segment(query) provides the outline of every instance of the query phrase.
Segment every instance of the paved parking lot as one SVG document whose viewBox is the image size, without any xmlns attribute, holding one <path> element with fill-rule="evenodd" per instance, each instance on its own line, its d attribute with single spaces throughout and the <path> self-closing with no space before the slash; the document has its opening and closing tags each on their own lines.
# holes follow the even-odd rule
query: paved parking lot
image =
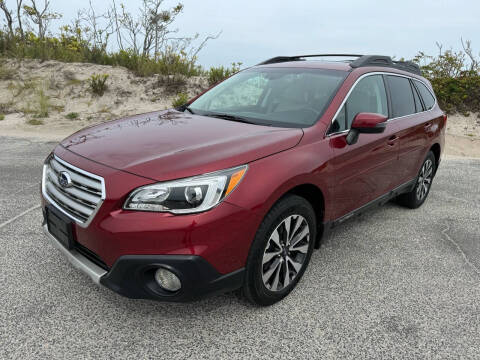
<svg viewBox="0 0 480 360">
<path fill-rule="evenodd" d="M 255 308 L 231 293 L 188 304 L 174 304 L 129 300 L 97 286 L 71 266 L 45 239 L 40 228 L 39 185 L 42 160 L 55 145 L 0 137 L 0 359 L 59 358 L 79 359 L 122 358 L 299 358 L 479 358 L 480 349 L 480 160 L 444 160 L 436 178 L 429 198 L 422 208 L 414 211 L 390 204 L 339 227 L 313 257 L 309 268 L 298 288 L 285 301 L 268 308 Z"/>
</svg>

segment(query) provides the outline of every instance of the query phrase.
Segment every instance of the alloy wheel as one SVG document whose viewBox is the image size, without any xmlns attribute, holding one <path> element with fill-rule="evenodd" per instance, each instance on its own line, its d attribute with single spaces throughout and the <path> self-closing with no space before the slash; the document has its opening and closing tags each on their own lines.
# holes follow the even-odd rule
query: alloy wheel
<svg viewBox="0 0 480 360">
<path fill-rule="evenodd" d="M 427 194 L 432 181 L 433 175 L 433 164 L 431 160 L 427 159 L 424 163 L 421 170 L 417 181 L 416 194 L 417 200 L 421 201 L 425 198 Z"/>
<path fill-rule="evenodd" d="M 264 251 L 262 262 L 262 276 L 264 285 L 271 291 L 280 291 L 287 287 L 297 276 L 303 267 L 308 254 L 310 239 L 310 229 L 308 223 L 304 217 L 300 215 L 290 215 L 279 224 L 271 234 Z"/>
</svg>

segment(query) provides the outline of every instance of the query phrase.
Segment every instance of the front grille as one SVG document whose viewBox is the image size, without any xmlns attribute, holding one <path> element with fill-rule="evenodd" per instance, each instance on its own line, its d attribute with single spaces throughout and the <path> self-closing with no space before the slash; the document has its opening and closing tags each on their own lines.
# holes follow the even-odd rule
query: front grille
<svg viewBox="0 0 480 360">
<path fill-rule="evenodd" d="M 55 156 L 51 156 L 45 163 L 43 172 L 42 191 L 46 199 L 50 201 L 53 205 L 82 226 L 87 226 L 105 198 L 105 190 L 103 178 L 75 167 Z M 72 183 L 65 187 L 60 184 L 60 174 L 67 173 Z"/>
</svg>

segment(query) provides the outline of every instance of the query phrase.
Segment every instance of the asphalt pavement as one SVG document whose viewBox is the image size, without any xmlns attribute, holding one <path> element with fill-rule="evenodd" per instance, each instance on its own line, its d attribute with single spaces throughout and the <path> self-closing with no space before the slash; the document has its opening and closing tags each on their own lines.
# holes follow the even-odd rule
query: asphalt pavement
<svg viewBox="0 0 480 360">
<path fill-rule="evenodd" d="M 42 161 L 56 144 L 0 137 L 0 359 L 103 359 L 134 358 L 138 359 L 263 358 L 281 359 L 346 358 L 480 358 L 480 160 L 443 160 L 428 199 L 420 209 L 410 210 L 391 203 L 337 228 L 314 255 L 305 275 L 296 290 L 280 303 L 267 308 L 258 308 L 230 293 L 187 304 L 176 304 L 127 299 L 96 285 L 76 270 L 48 243 L 42 232 L 39 187 Z"/>
</svg>

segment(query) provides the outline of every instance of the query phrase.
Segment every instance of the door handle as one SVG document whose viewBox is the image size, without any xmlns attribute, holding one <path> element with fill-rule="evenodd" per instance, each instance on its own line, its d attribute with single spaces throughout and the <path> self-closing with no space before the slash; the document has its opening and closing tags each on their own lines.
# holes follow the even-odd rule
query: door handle
<svg viewBox="0 0 480 360">
<path fill-rule="evenodd" d="M 430 128 L 432 125 L 433 124 L 429 122 L 425 124 L 424 127 L 426 130 Z"/>
<path fill-rule="evenodd" d="M 398 136 L 394 135 L 392 136 L 387 140 L 387 144 L 390 146 L 394 146 L 399 138 Z"/>
</svg>

